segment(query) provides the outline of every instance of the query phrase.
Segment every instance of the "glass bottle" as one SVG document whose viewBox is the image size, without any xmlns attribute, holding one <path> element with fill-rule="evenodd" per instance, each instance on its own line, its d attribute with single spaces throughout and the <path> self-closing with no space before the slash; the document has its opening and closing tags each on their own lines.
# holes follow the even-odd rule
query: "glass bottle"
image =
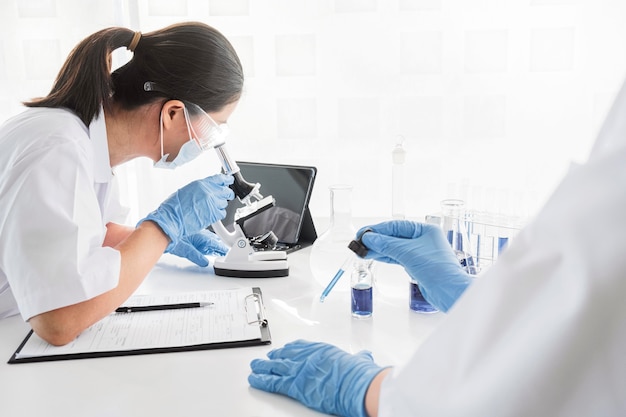
<svg viewBox="0 0 626 417">
<path fill-rule="evenodd" d="M 433 313 L 439 311 L 433 306 L 425 299 L 417 282 L 411 279 L 409 283 L 409 287 L 410 297 L 409 306 L 411 310 L 416 312 L 423 313 Z"/>
<path fill-rule="evenodd" d="M 355 257 L 351 279 L 351 308 L 352 316 L 356 318 L 362 319 L 371 317 L 373 312 L 373 283 L 374 281 L 372 269 L 373 260 L 367 260 L 359 257 Z"/>
<path fill-rule="evenodd" d="M 314 278 L 321 286 L 325 287 L 335 275 L 347 257 L 351 253 L 348 247 L 349 242 L 355 238 L 356 230 L 352 223 L 352 185 L 333 185 L 329 187 L 330 193 L 330 221 L 328 229 L 317 238 L 312 247 L 310 255 L 310 267 Z M 347 291 L 349 287 L 349 279 L 338 280 L 333 291 Z"/>
</svg>

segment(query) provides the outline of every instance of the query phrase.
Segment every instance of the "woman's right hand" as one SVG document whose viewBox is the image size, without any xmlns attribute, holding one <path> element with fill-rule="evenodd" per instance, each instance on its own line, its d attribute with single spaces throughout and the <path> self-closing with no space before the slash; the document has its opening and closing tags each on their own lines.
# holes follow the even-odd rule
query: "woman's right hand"
<svg viewBox="0 0 626 417">
<path fill-rule="evenodd" d="M 441 229 L 435 225 L 414 222 L 403 220 L 385 222 L 375 225 L 362 228 L 357 234 L 369 251 L 366 258 L 402 265 L 414 281 L 418 282 L 425 298 L 438 309 L 445 312 L 453 305 L 473 279 L 464 271 Z"/>
<path fill-rule="evenodd" d="M 177 244 L 181 238 L 194 234 L 206 228 L 217 221 L 225 218 L 228 201 L 234 199 L 234 192 L 228 187 L 235 181 L 231 175 L 218 174 L 203 179 L 194 181 L 174 193 L 160 205 L 157 209 L 141 220 L 138 224 L 148 220 L 155 222 L 170 239 L 170 243 L 166 251 Z"/>
</svg>

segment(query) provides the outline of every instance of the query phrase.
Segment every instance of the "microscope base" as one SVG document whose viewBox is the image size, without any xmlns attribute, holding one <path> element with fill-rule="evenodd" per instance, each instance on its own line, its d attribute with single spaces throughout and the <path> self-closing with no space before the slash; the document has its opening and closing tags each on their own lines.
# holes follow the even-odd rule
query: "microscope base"
<svg viewBox="0 0 626 417">
<path fill-rule="evenodd" d="M 249 240 L 245 235 L 240 224 L 234 223 L 234 232 L 229 232 L 223 225 L 220 220 L 212 225 L 214 229 L 219 236 L 230 248 L 227 254 L 214 260 L 214 270 L 216 275 L 230 277 L 253 278 L 284 277 L 289 275 L 289 269 L 286 251 L 255 251 L 250 244 Z"/>
<path fill-rule="evenodd" d="M 237 265 L 229 262 L 220 261 L 219 258 L 215 260 L 214 267 L 215 274 L 219 276 L 247 278 L 259 278 L 284 277 L 289 275 L 289 268 L 286 261 L 263 261 L 249 262 Z"/>
</svg>

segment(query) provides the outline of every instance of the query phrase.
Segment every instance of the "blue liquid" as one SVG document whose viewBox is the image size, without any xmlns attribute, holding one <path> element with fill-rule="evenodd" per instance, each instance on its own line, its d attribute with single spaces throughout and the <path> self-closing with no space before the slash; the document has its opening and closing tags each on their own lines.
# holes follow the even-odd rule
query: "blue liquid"
<svg viewBox="0 0 626 417">
<path fill-rule="evenodd" d="M 464 242 L 463 241 L 463 237 L 462 233 L 458 232 L 453 232 L 455 231 L 449 230 L 447 232 L 447 239 L 450 245 L 453 246 L 453 249 L 457 249 L 460 250 L 463 246 Z M 455 234 L 456 236 L 456 248 L 454 248 L 454 240 Z"/>
<path fill-rule="evenodd" d="M 473 257 L 468 253 L 458 250 L 454 250 L 455 253 L 460 264 L 467 273 L 471 275 L 475 275 L 478 273 L 478 269 L 476 265 Z"/>
<path fill-rule="evenodd" d="M 362 318 L 366 318 L 371 316 L 373 311 L 373 290 L 371 286 L 367 287 L 361 288 L 357 286 L 352 288 L 352 300 L 351 304 L 352 314 L 353 317 Z"/>
<path fill-rule="evenodd" d="M 498 255 L 500 255 L 507 246 L 508 244 L 508 237 L 498 237 Z"/>
<path fill-rule="evenodd" d="M 345 272 L 343 268 L 340 268 L 335 275 L 328 285 L 324 290 L 321 296 L 320 297 L 320 302 L 324 302 L 325 299 L 333 288 L 339 279 L 344 273 Z"/>
<path fill-rule="evenodd" d="M 416 312 L 425 313 L 433 313 L 439 311 L 429 303 L 425 299 L 421 292 L 417 283 L 412 281 L 410 283 L 410 309 Z"/>
<path fill-rule="evenodd" d="M 469 246 L 470 242 L 464 242 L 462 233 L 449 230 L 447 233 L 447 239 L 456 255 L 458 260 L 461 265 L 468 273 L 472 275 L 476 275 L 478 271 L 474 259 L 470 253 L 464 251 L 464 245 Z M 453 240 L 456 234 L 456 242 Z"/>
</svg>

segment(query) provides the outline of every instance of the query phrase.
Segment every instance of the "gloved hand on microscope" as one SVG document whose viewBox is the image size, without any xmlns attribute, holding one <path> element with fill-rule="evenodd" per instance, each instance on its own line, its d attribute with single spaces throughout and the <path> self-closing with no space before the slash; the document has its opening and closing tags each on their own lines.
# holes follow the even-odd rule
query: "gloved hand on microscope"
<svg viewBox="0 0 626 417">
<path fill-rule="evenodd" d="M 174 193 L 160 205 L 157 209 L 141 220 L 138 224 L 148 220 L 155 222 L 171 240 L 165 252 L 186 258 L 200 266 L 205 267 L 209 264 L 204 255 L 223 255 L 228 251 L 228 247 L 214 233 L 207 230 L 208 226 L 225 217 L 228 201 L 233 199 L 235 195 L 230 186 L 234 180 L 231 175 L 217 174 L 203 179 L 194 181 Z"/>
</svg>

